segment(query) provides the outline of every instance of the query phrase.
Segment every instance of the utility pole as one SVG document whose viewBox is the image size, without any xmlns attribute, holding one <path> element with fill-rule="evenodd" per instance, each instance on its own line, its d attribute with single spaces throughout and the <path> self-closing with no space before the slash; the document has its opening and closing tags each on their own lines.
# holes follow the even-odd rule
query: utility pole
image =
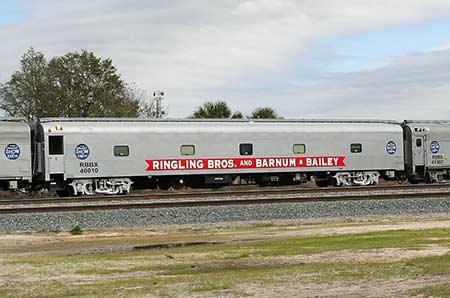
<svg viewBox="0 0 450 298">
<path fill-rule="evenodd" d="M 153 97 L 155 105 L 156 105 L 155 118 L 161 118 L 164 116 L 165 112 L 165 111 L 162 110 L 162 101 L 164 98 L 164 91 L 157 90 L 153 92 Z"/>
</svg>

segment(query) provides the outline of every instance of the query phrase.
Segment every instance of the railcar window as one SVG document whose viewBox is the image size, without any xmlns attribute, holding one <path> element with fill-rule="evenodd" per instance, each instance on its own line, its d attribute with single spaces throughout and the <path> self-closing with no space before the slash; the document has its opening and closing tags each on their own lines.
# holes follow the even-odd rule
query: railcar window
<svg viewBox="0 0 450 298">
<path fill-rule="evenodd" d="M 422 145 L 422 139 L 421 138 L 417 138 L 416 141 L 416 147 L 421 147 Z"/>
<path fill-rule="evenodd" d="M 294 144 L 293 147 L 293 153 L 296 154 L 302 154 L 306 153 L 306 145 L 304 144 Z"/>
<path fill-rule="evenodd" d="M 180 149 L 181 155 L 189 156 L 190 155 L 195 155 L 195 146 L 193 145 L 182 145 Z"/>
<path fill-rule="evenodd" d="M 362 151 L 362 144 L 355 143 L 350 145 L 350 152 L 353 153 L 361 153 Z"/>
<path fill-rule="evenodd" d="M 240 155 L 253 155 L 253 144 L 247 143 L 242 143 L 244 144 L 240 144 Z"/>
<path fill-rule="evenodd" d="M 64 154 L 64 147 L 63 136 L 49 136 L 49 154 L 52 155 L 59 155 Z"/>
<path fill-rule="evenodd" d="M 120 157 L 124 157 L 129 156 L 129 147 L 127 146 L 115 146 L 114 149 L 114 156 Z"/>
</svg>

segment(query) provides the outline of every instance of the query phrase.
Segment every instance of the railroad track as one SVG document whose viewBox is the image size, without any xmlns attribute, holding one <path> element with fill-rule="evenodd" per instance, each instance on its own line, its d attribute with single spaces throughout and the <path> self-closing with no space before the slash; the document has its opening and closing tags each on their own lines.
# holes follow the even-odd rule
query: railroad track
<svg viewBox="0 0 450 298">
<path fill-rule="evenodd" d="M 286 187 L 274 188 L 267 188 L 231 190 L 203 191 L 173 192 L 168 191 L 164 192 L 158 192 L 142 194 L 99 196 L 75 197 L 69 197 L 63 198 L 59 197 L 47 198 L 0 198 L 0 206 L 23 204 L 42 204 L 65 203 L 76 203 L 116 201 L 145 200 L 178 199 L 193 198 L 216 197 L 249 196 L 278 195 L 276 194 L 304 194 L 327 193 L 337 193 L 366 192 L 393 190 L 417 190 L 448 189 L 450 192 L 450 184 L 423 184 L 421 185 L 378 185 L 366 187 L 314 188 Z"/>
<path fill-rule="evenodd" d="M 428 198 L 450 198 L 450 189 L 449 185 L 437 185 L 415 186 L 408 185 L 406 186 L 386 186 L 382 187 L 358 188 L 302 189 L 281 189 L 246 191 L 205 192 L 199 193 L 195 192 L 183 193 L 159 193 L 135 196 L 103 197 L 88 198 L 40 199 L 29 199 L 27 204 L 36 204 L 75 203 L 120 201 L 122 203 L 108 204 L 63 205 L 55 206 L 41 206 L 23 207 L 22 202 L 15 201 L 14 205 L 19 205 L 13 208 L 0 208 L 0 214 L 41 213 L 62 212 L 134 209 L 178 208 L 187 207 L 242 205 L 319 202 L 334 201 L 379 200 L 413 199 Z M 421 190 L 420 192 L 400 193 L 388 193 L 384 194 L 376 193 L 382 190 L 416 190 Z M 229 197 L 228 199 L 215 199 L 193 200 L 191 198 L 210 197 L 215 196 Z M 298 196 L 287 197 L 277 196 L 269 198 L 263 197 L 266 195 L 281 195 L 284 194 L 293 194 Z M 260 198 L 230 198 L 230 197 L 243 196 L 263 196 Z M 148 201 L 129 203 L 130 199 L 136 200 L 136 198 Z M 178 199 L 174 200 L 161 202 L 153 199 Z M 438 188 L 446 189 L 443 191 L 424 191 Z M 8 205 L 7 201 L 3 200 L 0 205 Z M 338 195 L 327 195 L 327 193 L 338 193 Z M 299 196 L 305 194 L 318 194 L 307 196 Z M 359 193 L 349 195 L 352 192 Z M 363 194 L 360 192 L 368 192 Z"/>
</svg>

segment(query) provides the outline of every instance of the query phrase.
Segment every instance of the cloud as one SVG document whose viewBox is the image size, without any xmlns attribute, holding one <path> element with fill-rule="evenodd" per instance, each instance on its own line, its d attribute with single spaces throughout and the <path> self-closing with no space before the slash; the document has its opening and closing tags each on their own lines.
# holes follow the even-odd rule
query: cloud
<svg viewBox="0 0 450 298">
<path fill-rule="evenodd" d="M 445 51 L 450 50 L 450 44 L 442 44 L 444 45 L 440 45 L 432 48 L 427 51 L 434 52 Z"/>
<path fill-rule="evenodd" d="M 278 104 L 280 113 L 295 118 L 379 118 L 400 120 L 405 119 L 448 119 L 450 112 L 449 98 L 450 90 L 450 50 L 444 50 L 435 52 L 421 53 L 395 59 L 385 66 L 379 68 L 346 74 L 339 73 L 331 74 L 328 78 L 302 84 L 287 90 L 278 98 L 282 98 Z"/>
<path fill-rule="evenodd" d="M 317 46 L 315 40 L 329 36 L 347 36 L 369 30 L 423 21 L 450 15 L 450 2 L 441 0 L 360 1 L 356 0 L 341 1 L 317 0 L 292 1 L 288 0 L 211 1 L 205 0 L 165 1 L 81 0 L 75 1 L 23 0 L 21 4 L 28 9 L 28 19 L 14 24 L 0 25 L 0 37 L 8 46 L 0 47 L 0 81 L 5 81 L 17 67 L 20 55 L 31 46 L 42 51 L 49 57 L 84 48 L 94 51 L 98 56 L 111 58 L 127 81 L 133 81 L 150 92 L 156 89 L 165 90 L 170 116 L 185 116 L 205 100 L 225 99 L 235 107 L 248 112 L 256 105 L 266 104 L 276 107 L 282 102 L 298 108 L 298 101 L 291 101 L 294 97 L 301 97 L 302 89 L 291 88 L 296 84 L 297 75 L 308 77 L 307 66 Z M 334 95 L 330 93 L 319 96 L 325 82 L 317 80 L 316 87 L 308 87 L 309 92 L 319 92 L 311 95 L 322 99 L 310 105 L 323 108 L 343 91 L 336 86 Z M 362 85 L 368 78 L 363 75 L 360 79 L 336 78 L 336 84 L 355 82 Z M 345 89 L 352 94 L 356 93 L 349 84 Z M 290 114 L 293 109 L 279 108 Z M 283 92 L 301 92 L 295 96 Z M 312 107 L 309 113 L 317 114 Z"/>
</svg>

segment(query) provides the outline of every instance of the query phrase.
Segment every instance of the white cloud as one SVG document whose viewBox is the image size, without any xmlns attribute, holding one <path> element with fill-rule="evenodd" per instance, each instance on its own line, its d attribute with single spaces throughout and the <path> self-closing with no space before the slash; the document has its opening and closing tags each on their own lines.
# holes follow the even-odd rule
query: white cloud
<svg viewBox="0 0 450 298">
<path fill-rule="evenodd" d="M 444 51 L 450 50 L 450 44 L 442 44 L 444 45 L 440 45 L 432 48 L 427 51 L 431 52 L 435 52 Z"/>
<path fill-rule="evenodd" d="M 422 53 L 396 59 L 386 66 L 375 69 L 349 74 L 334 74 L 326 79 L 315 81 L 309 84 L 304 84 L 288 90 L 280 97 L 284 99 L 279 101 L 280 111 L 289 117 L 302 118 L 383 118 L 400 120 L 405 119 L 448 119 L 450 114 L 449 96 L 450 92 L 450 50 L 445 51 Z M 297 102 L 293 106 L 291 102 Z"/>
<path fill-rule="evenodd" d="M 343 36 L 372 29 L 422 21 L 450 14 L 450 2 L 441 0 L 362 1 L 354 0 L 343 1 L 315 0 L 291 1 L 287 0 L 211 1 L 204 0 L 166 1 L 83 0 L 73 1 L 28 0 L 24 1 L 30 10 L 29 18 L 18 24 L 0 26 L 0 40 L 6 41 L 0 49 L 0 81 L 5 80 L 17 68 L 20 55 L 30 46 L 42 51 L 49 57 L 84 48 L 91 50 L 103 57 L 111 57 L 127 81 L 134 81 L 147 90 L 161 89 L 166 91 L 166 100 L 170 107 L 171 116 L 185 116 L 205 100 L 224 99 L 248 113 L 255 105 L 263 104 L 278 107 L 280 102 L 295 108 L 278 108 L 293 116 L 292 112 L 301 106 L 288 95 L 271 87 L 298 92 L 295 97 L 301 97 L 302 89 L 293 90 L 287 82 L 293 81 L 314 49 L 314 39 L 327 36 Z M 339 94 L 337 85 L 335 94 L 327 93 L 315 106 L 326 107 Z M 319 87 L 308 87 L 309 92 L 323 92 L 324 82 L 316 82 Z M 350 84 L 345 90 L 351 94 L 355 92 Z"/>
</svg>

